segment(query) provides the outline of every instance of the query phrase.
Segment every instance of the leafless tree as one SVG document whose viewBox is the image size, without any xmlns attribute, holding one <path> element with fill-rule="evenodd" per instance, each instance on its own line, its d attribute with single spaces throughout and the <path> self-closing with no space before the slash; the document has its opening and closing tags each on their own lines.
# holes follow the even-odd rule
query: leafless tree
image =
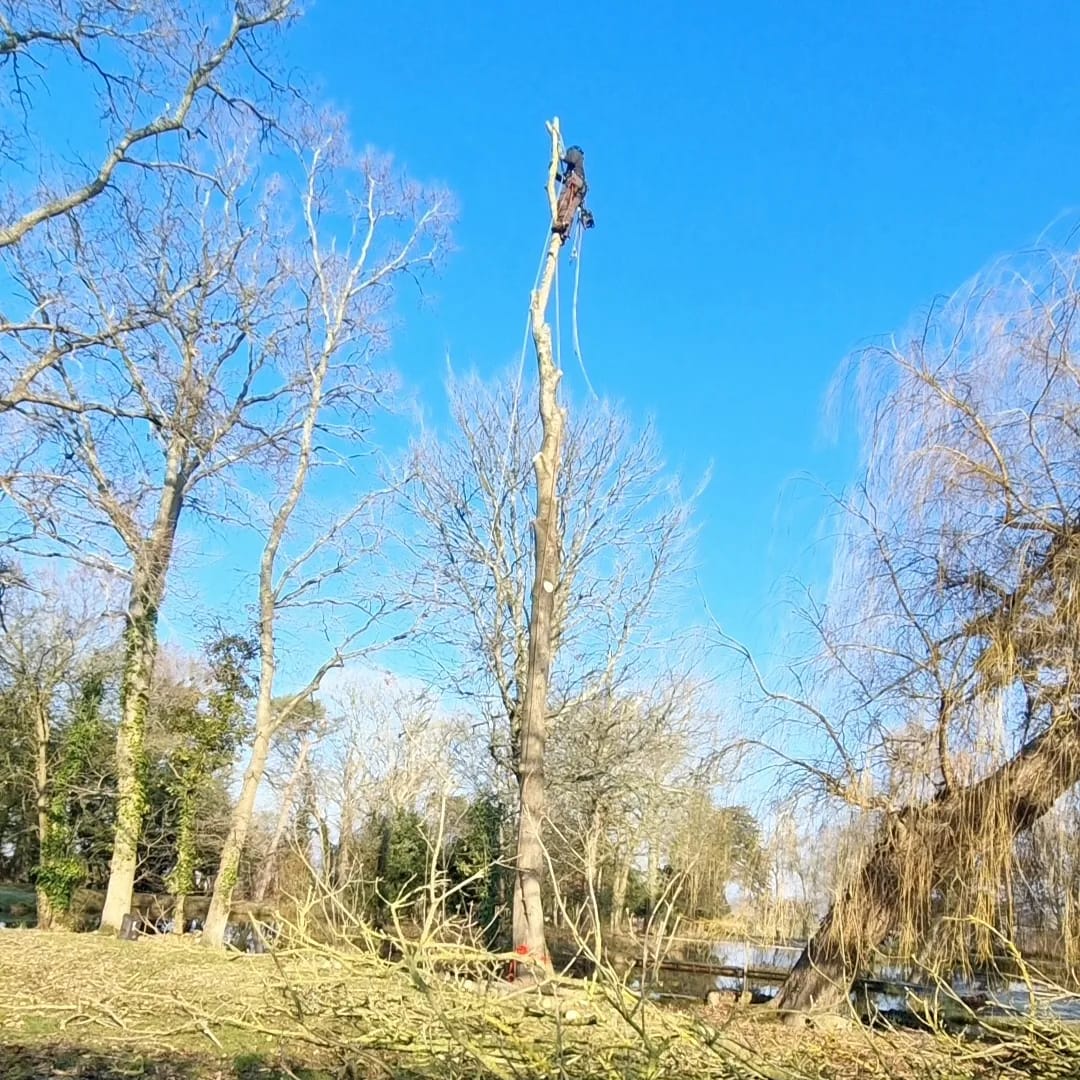
<svg viewBox="0 0 1080 1080">
<path fill-rule="evenodd" d="M 119 823 L 102 928 L 116 929 L 130 905 L 136 849 L 145 804 L 137 769 L 156 645 L 157 622 L 184 508 L 191 506 L 208 514 L 223 511 L 221 477 L 232 467 L 270 462 L 290 444 L 296 432 L 294 392 L 301 375 L 287 355 L 293 325 L 291 301 L 284 295 L 290 272 L 279 236 L 275 236 L 276 191 L 258 197 L 248 141 L 216 146 L 213 175 L 171 174 L 164 186 L 155 184 L 121 201 L 99 201 L 79 219 L 59 216 L 36 233 L 34 243 L 18 246 L 12 261 L 28 302 L 24 320 L 4 328 L 3 426 L 16 456 L 2 483 L 32 533 L 24 547 L 35 555 L 71 558 L 124 577 L 129 584 L 124 637 L 123 713 L 118 745 Z"/>
<path fill-rule="evenodd" d="M 537 357 L 541 445 L 533 460 L 535 476 L 535 513 L 532 524 L 533 574 L 527 629 L 523 692 L 520 701 L 520 725 L 516 759 L 518 782 L 518 833 L 516 846 L 512 936 L 514 948 L 545 972 L 552 971 L 543 925 L 542 882 L 544 866 L 543 821 L 545 798 L 545 755 L 550 677 L 555 650 L 554 592 L 560 576 L 564 537 L 558 501 L 558 479 L 562 464 L 566 410 L 557 402 L 561 373 L 555 364 L 547 308 L 564 236 L 553 229 L 530 308 L 531 330 Z M 561 154 L 561 141 L 557 119 L 549 126 L 552 146 L 547 188 L 551 220 L 557 219 L 555 179 Z"/>
<path fill-rule="evenodd" d="M 302 781 L 310 767 L 310 759 L 313 749 L 325 734 L 326 722 L 324 716 L 313 716 L 310 709 L 306 713 L 294 708 L 292 730 L 280 733 L 276 747 L 277 757 L 283 760 L 285 767 L 285 778 L 277 797 L 277 811 L 267 847 L 262 853 L 261 863 L 252 897 L 257 902 L 262 902 L 269 893 L 277 868 L 278 857 L 290 823 Z"/>
<path fill-rule="evenodd" d="M 364 865 L 364 853 L 357 847 L 361 832 L 373 822 L 412 814 L 425 819 L 437 817 L 440 801 L 464 786 L 455 766 L 455 747 L 464 737 L 459 718 L 445 713 L 430 690 L 375 670 L 349 675 L 331 697 L 333 714 L 337 716 L 337 725 L 315 752 L 319 795 L 333 838 L 331 877 L 338 887 L 367 888 L 377 886 L 378 861 Z"/>
<path fill-rule="evenodd" d="M 447 194 L 402 180 L 388 162 L 370 155 L 356 161 L 341 135 L 330 134 L 308 155 L 303 203 L 304 236 L 293 284 L 301 299 L 292 345 L 302 374 L 296 423 L 297 438 L 263 504 L 264 513 L 252 513 L 264 539 L 257 584 L 260 670 L 253 742 L 203 934 L 204 944 L 222 944 L 241 855 L 274 735 L 318 688 L 326 673 L 378 645 L 371 635 L 393 602 L 376 588 L 377 523 L 371 511 L 379 501 L 370 493 L 340 501 L 326 495 L 314 508 L 313 497 L 324 493 L 323 476 L 347 476 L 346 462 L 358 450 L 361 422 L 375 405 L 378 374 L 370 361 L 387 334 L 384 322 L 396 277 L 420 274 L 434 263 L 444 247 L 452 210 Z M 303 687 L 274 708 L 281 617 L 290 611 L 320 626 L 327 656 Z M 346 211 L 352 234 L 337 239 L 327 223 Z M 367 588 L 348 580 L 346 574 L 366 559 Z"/>
<path fill-rule="evenodd" d="M 268 133 L 277 126 L 278 109 L 289 88 L 277 78 L 267 48 L 272 32 L 292 19 L 292 0 L 267 0 L 236 6 L 230 19 L 213 4 L 198 2 L 179 6 L 159 0 L 8 0 L 0 14 L 0 160 L 5 161 L 5 191 L 0 200 L 0 250 L 17 245 L 43 224 L 72 214 L 109 190 L 148 172 L 186 172 L 200 168 L 201 142 L 206 132 L 218 128 L 221 114 L 244 115 Z M 61 150 L 70 129 L 52 130 L 43 101 L 53 83 L 64 85 L 64 106 L 53 119 L 69 126 L 81 108 L 96 146 L 85 150 L 91 160 L 64 161 Z"/>
<path fill-rule="evenodd" d="M 474 376 L 451 379 L 449 391 L 452 432 L 428 434 L 414 446 L 407 505 L 419 525 L 410 537 L 414 571 L 410 592 L 419 613 L 420 644 L 437 680 L 486 720 L 493 764 L 511 773 L 526 660 L 528 599 L 533 578 L 530 531 L 533 450 L 539 438 L 537 415 L 526 408 L 514 373 L 487 383 Z M 559 494 L 564 539 L 561 571 L 554 593 L 555 658 L 549 719 L 554 720 L 568 703 L 579 705 L 600 694 L 642 688 L 641 671 L 660 670 L 664 666 L 642 657 L 659 655 L 671 645 L 677 626 L 675 610 L 690 559 L 691 505 L 665 471 L 652 427 L 637 428 L 613 406 L 593 403 L 576 409 L 565 435 Z"/>
<path fill-rule="evenodd" d="M 532 544 L 533 455 L 540 436 L 538 416 L 525 406 L 521 388 L 513 375 L 487 384 L 474 377 L 452 380 L 449 387 L 454 433 L 446 437 L 430 435 L 415 446 L 408 506 L 420 525 L 409 538 L 416 571 L 409 592 L 422 607 L 417 629 L 437 678 L 486 722 L 496 789 L 520 776 L 521 713 L 528 667 L 529 599 L 536 579 Z M 651 428 L 637 430 L 611 406 L 595 404 L 578 409 L 564 430 L 557 496 L 561 550 L 552 593 L 552 667 L 545 725 L 557 743 L 564 717 L 573 707 L 580 717 L 593 717 L 592 703 L 640 691 L 664 665 L 664 653 L 681 653 L 675 611 L 689 561 L 692 540 L 691 505 L 665 471 Z"/>
<path fill-rule="evenodd" d="M 602 955 L 601 896 L 600 874 L 605 865 L 610 872 L 610 920 L 612 929 L 620 930 L 631 870 L 650 839 L 666 839 L 678 804 L 690 796 L 695 775 L 705 779 L 700 764 L 708 761 L 719 723 L 706 706 L 703 681 L 682 670 L 656 679 L 653 685 L 615 695 L 591 695 L 578 707 L 566 706 L 555 727 L 549 750 L 550 819 L 559 842 L 549 845 L 552 867 L 582 879 L 586 924 L 578 929 L 592 932 L 595 955 Z"/>
<path fill-rule="evenodd" d="M 878 830 L 863 860 L 850 872 L 778 1000 L 782 1008 L 829 1007 L 845 999 L 851 976 L 870 963 L 873 950 L 892 934 L 914 952 L 940 914 L 956 916 L 942 924 L 962 929 L 947 955 L 991 947 L 993 930 L 1002 927 L 1002 895 L 1018 835 L 1028 830 L 1080 780 L 1080 717 L 1077 713 L 1078 478 L 1075 468 L 1080 397 L 1075 353 L 1080 259 L 1071 251 L 1040 250 L 1006 263 L 934 310 L 913 336 L 864 353 L 855 374 L 867 407 L 865 479 L 843 506 L 848 524 L 828 605 L 810 612 L 820 648 L 812 663 L 793 672 L 790 691 L 772 688 L 766 699 L 787 737 L 772 744 L 828 795 L 868 813 Z"/>
</svg>

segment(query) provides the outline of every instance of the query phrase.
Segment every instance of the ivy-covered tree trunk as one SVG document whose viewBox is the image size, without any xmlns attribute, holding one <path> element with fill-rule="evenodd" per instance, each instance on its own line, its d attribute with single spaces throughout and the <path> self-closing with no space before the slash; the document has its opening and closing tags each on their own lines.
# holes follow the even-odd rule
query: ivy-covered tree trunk
<svg viewBox="0 0 1080 1080">
<path fill-rule="evenodd" d="M 115 933 L 119 931 L 123 918 L 131 909 L 137 864 L 137 850 L 147 806 L 144 749 L 147 710 L 157 647 L 157 606 L 161 596 L 153 596 L 149 587 L 136 583 L 128 610 L 124 638 L 124 665 L 120 690 L 121 712 L 116 752 L 117 804 L 115 830 L 109 880 L 100 925 L 102 931 Z"/>
<path fill-rule="evenodd" d="M 35 704 L 35 788 L 39 852 L 39 871 L 36 884 L 37 918 L 39 929 L 46 930 L 53 928 L 55 918 L 45 878 L 41 872 L 49 842 L 49 802 L 50 798 L 49 781 L 50 726 L 48 713 L 39 699 Z"/>
<path fill-rule="evenodd" d="M 196 856 L 196 804 L 197 792 L 188 784 L 180 794 L 177 846 L 177 862 L 167 886 L 174 897 L 173 934 L 181 936 L 184 932 L 187 895 L 193 891 Z"/>
<path fill-rule="evenodd" d="M 134 546 L 134 567 L 124 630 L 124 662 L 120 692 L 121 710 L 116 752 L 117 810 L 110 874 L 100 924 L 101 931 L 119 933 L 124 915 L 131 909 L 137 865 L 137 850 L 147 806 L 144 747 L 147 712 L 157 648 L 157 625 L 187 480 L 181 464 L 187 449 L 180 440 L 170 450 L 158 514 L 152 533 L 141 546 Z"/>
</svg>

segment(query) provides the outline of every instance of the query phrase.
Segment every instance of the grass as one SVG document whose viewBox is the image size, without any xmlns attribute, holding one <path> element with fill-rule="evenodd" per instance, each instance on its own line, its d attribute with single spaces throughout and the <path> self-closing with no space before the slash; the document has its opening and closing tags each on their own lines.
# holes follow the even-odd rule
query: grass
<svg viewBox="0 0 1080 1080">
<path fill-rule="evenodd" d="M 142 1077 L 187 1080 L 322 1080 L 472 1078 L 582 1077 L 586 1080 L 753 1077 L 781 1080 L 870 1077 L 915 1078 L 1000 1075 L 958 1052 L 957 1045 L 926 1035 L 865 1030 L 795 1031 L 778 1024 L 769 1010 L 637 1007 L 585 984 L 563 988 L 557 996 L 469 984 L 420 968 L 388 963 L 362 952 L 313 948 L 273 955 L 222 954 L 168 938 L 123 942 L 94 935 L 50 934 L 30 930 L 0 932 L 0 1075 L 7 1080 L 53 1076 L 84 1078 Z"/>
</svg>

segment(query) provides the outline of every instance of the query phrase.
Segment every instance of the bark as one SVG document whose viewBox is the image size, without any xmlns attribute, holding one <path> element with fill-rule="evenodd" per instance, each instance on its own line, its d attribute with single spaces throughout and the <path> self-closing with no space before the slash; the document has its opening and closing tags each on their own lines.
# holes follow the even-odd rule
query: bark
<svg viewBox="0 0 1080 1080">
<path fill-rule="evenodd" d="M 259 875 L 254 892 L 253 899 L 261 903 L 265 898 L 274 874 L 278 850 L 284 837 L 289 821 L 296 788 L 303 773 L 310 745 L 310 740 L 306 735 L 301 743 L 298 758 L 284 789 L 274 832 Z"/>
<path fill-rule="evenodd" d="M 157 646 L 156 633 L 157 608 L 141 588 L 133 593 L 127 616 L 124 642 L 125 660 L 121 686 L 121 716 L 117 739 L 116 763 L 117 781 L 117 813 L 110 873 L 100 924 L 101 931 L 119 933 L 124 914 L 130 913 L 137 862 L 137 851 L 146 805 L 143 771 L 143 754 L 147 709 Z"/>
<path fill-rule="evenodd" d="M 648 840 L 646 878 L 647 905 L 646 922 L 652 918 L 660 895 L 659 864 L 660 849 L 659 840 L 653 835 Z"/>
<path fill-rule="evenodd" d="M 556 488 L 561 459 L 565 415 L 556 398 L 561 374 L 554 363 L 551 330 L 546 321 L 546 310 L 564 236 L 553 232 L 548 247 L 539 285 L 531 300 L 531 330 L 536 351 L 539 379 L 539 409 L 542 427 L 541 448 L 534 460 L 536 483 L 536 513 L 533 525 L 534 549 L 534 576 L 528 630 L 528 662 L 521 714 L 518 772 L 519 804 L 512 924 L 514 950 L 528 958 L 528 969 L 549 974 L 552 970 L 543 923 L 542 883 L 545 858 L 542 827 L 545 803 L 544 764 L 549 686 L 553 652 L 553 620 L 556 584 L 559 579 L 562 541 Z M 558 163 L 558 123 L 552 126 L 553 156 L 549 174 L 548 192 L 553 221 L 556 209 L 554 178 Z"/>
<path fill-rule="evenodd" d="M 110 873 L 100 924 L 102 932 L 119 933 L 124 915 L 131 909 L 137 862 L 137 850 L 146 808 L 143 762 L 146 719 L 157 648 L 157 622 L 188 480 L 182 464 L 187 449 L 183 439 L 178 439 L 169 452 L 157 519 L 147 543 L 134 553 L 133 581 L 125 618 L 124 665 L 121 686 L 121 714 L 117 740 L 117 813 Z"/>
<path fill-rule="evenodd" d="M 46 850 L 50 818 L 49 813 L 49 755 L 50 733 L 48 713 L 39 700 L 35 709 L 35 790 L 39 853 L 43 854 Z M 38 929 L 51 929 L 54 921 L 53 909 L 45 890 L 38 884 L 36 891 Z"/>
<path fill-rule="evenodd" d="M 610 929 L 616 933 L 624 929 L 624 919 L 631 866 L 631 856 L 629 851 L 617 851 L 612 887 L 612 899 L 610 919 Z"/>
<path fill-rule="evenodd" d="M 1016 756 L 976 784 L 946 791 L 930 802 L 906 808 L 884 821 L 874 847 L 853 881 L 834 903 L 810 941 L 775 1000 L 776 1007 L 794 1012 L 834 1010 L 846 1003 L 853 979 L 871 963 L 874 951 L 904 922 L 917 933 L 926 933 L 932 922 L 931 894 L 945 885 L 978 849 L 980 834 L 991 820 L 1006 820 L 1013 836 L 1031 827 L 1056 801 L 1080 781 L 1080 716 L 1055 723 L 1046 733 L 1026 744 Z M 911 896 L 912 857 L 931 869 L 929 875 L 918 874 L 920 896 Z"/>
<path fill-rule="evenodd" d="M 172 934 L 179 936 L 183 936 L 185 925 L 186 902 L 187 896 L 183 893 L 177 893 L 174 898 L 174 909 L 172 929 Z"/>
<path fill-rule="evenodd" d="M 273 723 L 271 713 L 271 700 L 273 673 L 273 657 L 264 656 L 256 718 L 256 731 L 240 794 L 221 853 L 218 872 L 201 940 L 203 944 L 214 947 L 222 947 L 237 881 L 240 862 L 253 814 L 257 792 L 263 776 L 269 754 Z"/>
</svg>

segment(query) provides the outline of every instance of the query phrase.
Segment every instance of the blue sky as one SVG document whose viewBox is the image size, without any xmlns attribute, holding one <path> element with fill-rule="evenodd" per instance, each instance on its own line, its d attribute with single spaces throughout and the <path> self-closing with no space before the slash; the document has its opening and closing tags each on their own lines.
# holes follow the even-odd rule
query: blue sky
<svg viewBox="0 0 1080 1080">
<path fill-rule="evenodd" d="M 851 477 L 852 447 L 823 437 L 823 399 L 836 368 L 850 348 L 902 325 L 939 292 L 950 291 L 997 254 L 1026 244 L 1078 198 L 1080 108 L 1074 75 L 1080 12 L 1067 5 L 984 3 L 680 5 L 580 2 L 565 5 L 316 0 L 286 46 L 308 80 L 350 115 L 355 138 L 391 151 L 416 175 L 449 183 L 461 200 L 458 246 L 422 312 L 406 304 L 392 359 L 437 420 L 447 352 L 457 366 L 493 373 L 516 360 L 528 292 L 544 232 L 545 118 L 560 115 L 566 140 L 585 147 L 596 227 L 585 243 L 579 311 L 586 366 L 595 388 L 639 415 L 655 415 L 671 463 L 693 481 L 712 461 L 715 474 L 701 506 L 700 580 L 711 607 L 728 629 L 767 653 L 780 582 L 788 573 L 818 579 L 827 569 L 827 548 L 815 539 L 827 503 L 812 478 L 836 486 Z M 573 393 L 585 393 L 576 362 L 563 362 Z"/>
<path fill-rule="evenodd" d="M 699 566 L 704 597 L 723 625 L 762 655 L 775 649 L 786 575 L 823 582 L 830 554 L 819 523 L 829 508 L 820 484 L 838 487 L 852 476 L 852 440 L 833 443 L 823 434 L 823 396 L 846 352 L 905 323 L 939 292 L 950 291 L 998 254 L 1025 244 L 1078 201 L 1080 98 L 1074 91 L 1080 11 L 1067 5 L 984 3 L 682 5 L 678 8 L 581 0 L 560 10 L 557 5 L 313 0 L 304 18 L 281 41 L 301 82 L 349 113 L 355 140 L 392 151 L 416 176 L 449 184 L 461 202 L 456 249 L 421 308 L 403 291 L 400 330 L 389 358 L 435 423 L 443 419 L 444 360 L 491 375 L 517 362 L 528 292 L 546 228 L 544 119 L 559 114 L 566 140 L 585 147 L 596 228 L 585 238 L 579 311 L 585 360 L 592 385 L 639 417 L 654 415 L 669 458 L 691 487 L 711 464 L 714 477 L 701 502 Z M 61 79 L 50 83 L 39 104 L 65 112 L 69 143 L 79 148 L 88 131 Z M 202 602 L 173 575 L 167 620 Z M 567 348 L 566 387 L 580 399 L 584 380 Z"/>
</svg>

